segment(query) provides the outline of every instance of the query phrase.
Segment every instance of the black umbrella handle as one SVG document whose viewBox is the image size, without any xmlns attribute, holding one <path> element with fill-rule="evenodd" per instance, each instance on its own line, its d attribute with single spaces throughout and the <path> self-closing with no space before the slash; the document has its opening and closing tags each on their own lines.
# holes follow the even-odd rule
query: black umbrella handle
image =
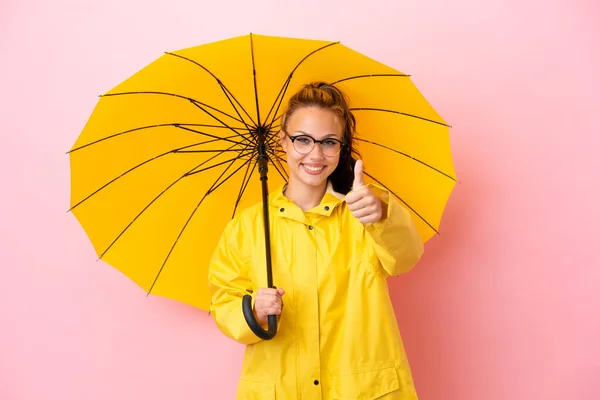
<svg viewBox="0 0 600 400">
<path fill-rule="evenodd" d="M 256 133 L 258 141 L 258 167 L 262 189 L 263 215 L 263 221 L 265 233 L 265 241 L 267 276 L 267 284 L 269 288 L 274 288 L 272 276 L 272 265 L 271 254 L 270 237 L 269 216 L 267 176 L 269 159 L 266 150 L 265 140 L 267 131 L 263 128 L 259 128 Z M 268 330 L 264 330 L 255 318 L 252 305 L 252 297 L 249 295 L 244 295 L 242 303 L 242 308 L 245 319 L 249 327 L 256 336 L 264 340 L 269 340 L 275 337 L 277 330 L 277 315 L 268 315 Z"/>
<path fill-rule="evenodd" d="M 269 340 L 275 337 L 277 330 L 277 315 L 268 315 L 268 330 L 263 329 L 261 325 L 257 321 L 254 315 L 252 307 L 252 297 L 249 295 L 244 295 L 242 303 L 242 307 L 244 316 L 249 327 L 254 333 L 258 338 L 265 340 Z"/>
</svg>

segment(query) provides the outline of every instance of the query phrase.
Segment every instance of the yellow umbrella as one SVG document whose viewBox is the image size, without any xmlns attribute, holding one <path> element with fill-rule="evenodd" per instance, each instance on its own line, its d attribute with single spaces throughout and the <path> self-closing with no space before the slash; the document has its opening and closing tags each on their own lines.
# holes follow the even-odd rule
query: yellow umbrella
<svg viewBox="0 0 600 400">
<path fill-rule="evenodd" d="M 122 272 L 149 293 L 175 299 L 208 311 L 210 300 L 207 277 L 207 268 L 211 254 L 225 225 L 237 211 L 259 201 L 267 190 L 266 183 L 278 185 L 286 181 L 285 161 L 277 140 L 280 117 L 288 98 L 303 84 L 317 80 L 336 85 L 348 95 L 356 117 L 359 151 L 364 161 L 366 177 L 387 188 L 412 212 L 422 238 L 426 241 L 437 232 L 446 202 L 456 182 L 449 141 L 449 127 L 417 89 L 409 76 L 335 42 L 266 36 L 252 34 L 172 52 L 168 52 L 102 96 L 85 127 L 70 151 L 71 173 L 71 210 L 86 232 L 100 258 Z"/>
</svg>

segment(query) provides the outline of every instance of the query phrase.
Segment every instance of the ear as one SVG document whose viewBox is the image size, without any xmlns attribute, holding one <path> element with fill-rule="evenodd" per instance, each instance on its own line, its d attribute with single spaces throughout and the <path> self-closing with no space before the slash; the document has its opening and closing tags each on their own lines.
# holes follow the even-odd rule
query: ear
<svg viewBox="0 0 600 400">
<path fill-rule="evenodd" d="M 282 128 L 279 132 L 279 136 L 280 144 L 283 150 L 287 153 L 287 148 L 288 142 L 285 134 Z"/>
</svg>

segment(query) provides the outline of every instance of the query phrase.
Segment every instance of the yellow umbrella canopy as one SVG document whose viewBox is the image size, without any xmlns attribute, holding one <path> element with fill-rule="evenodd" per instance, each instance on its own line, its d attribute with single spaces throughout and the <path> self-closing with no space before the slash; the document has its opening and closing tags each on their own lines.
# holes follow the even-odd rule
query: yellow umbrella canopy
<svg viewBox="0 0 600 400">
<path fill-rule="evenodd" d="M 357 121 L 358 149 L 364 161 L 366 179 L 385 187 L 410 211 L 424 240 L 428 240 L 437 232 L 445 205 L 456 181 L 451 154 L 448 126 L 419 91 L 409 76 L 336 42 L 267 36 L 252 34 L 166 53 L 102 96 L 91 116 L 69 153 L 71 168 L 71 210 L 84 229 L 100 258 L 123 273 L 149 293 L 181 301 L 204 310 L 210 305 L 207 276 L 209 259 L 225 225 L 238 211 L 261 200 L 263 191 L 258 166 L 259 144 L 264 143 L 269 186 L 281 185 L 287 180 L 286 163 L 278 142 L 281 114 L 288 98 L 304 84 L 313 81 L 325 81 L 338 87 L 348 95 Z"/>
</svg>

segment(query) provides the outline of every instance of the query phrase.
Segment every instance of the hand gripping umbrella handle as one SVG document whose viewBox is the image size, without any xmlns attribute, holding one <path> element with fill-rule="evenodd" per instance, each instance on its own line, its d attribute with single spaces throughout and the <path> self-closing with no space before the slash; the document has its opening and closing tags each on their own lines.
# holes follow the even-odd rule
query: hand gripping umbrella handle
<svg viewBox="0 0 600 400">
<path fill-rule="evenodd" d="M 258 166 L 262 189 L 263 215 L 266 253 L 267 273 L 267 282 L 269 288 L 274 288 L 272 281 L 272 266 L 270 246 L 270 233 L 269 224 L 267 175 L 268 169 L 268 159 L 265 142 L 265 130 L 259 130 L 258 135 Z M 244 295 L 242 303 L 242 308 L 245 319 L 249 327 L 256 336 L 264 340 L 270 340 L 276 335 L 277 329 L 277 315 L 268 315 L 268 330 L 264 330 L 255 318 L 252 305 L 252 297 L 249 295 Z"/>
<path fill-rule="evenodd" d="M 277 331 L 277 315 L 268 315 L 268 330 L 264 330 L 260 324 L 259 324 L 254 316 L 252 305 L 252 297 L 249 295 L 244 295 L 242 303 L 242 307 L 244 316 L 248 325 L 255 335 L 261 339 L 268 340 L 272 339 L 276 335 Z"/>
</svg>

